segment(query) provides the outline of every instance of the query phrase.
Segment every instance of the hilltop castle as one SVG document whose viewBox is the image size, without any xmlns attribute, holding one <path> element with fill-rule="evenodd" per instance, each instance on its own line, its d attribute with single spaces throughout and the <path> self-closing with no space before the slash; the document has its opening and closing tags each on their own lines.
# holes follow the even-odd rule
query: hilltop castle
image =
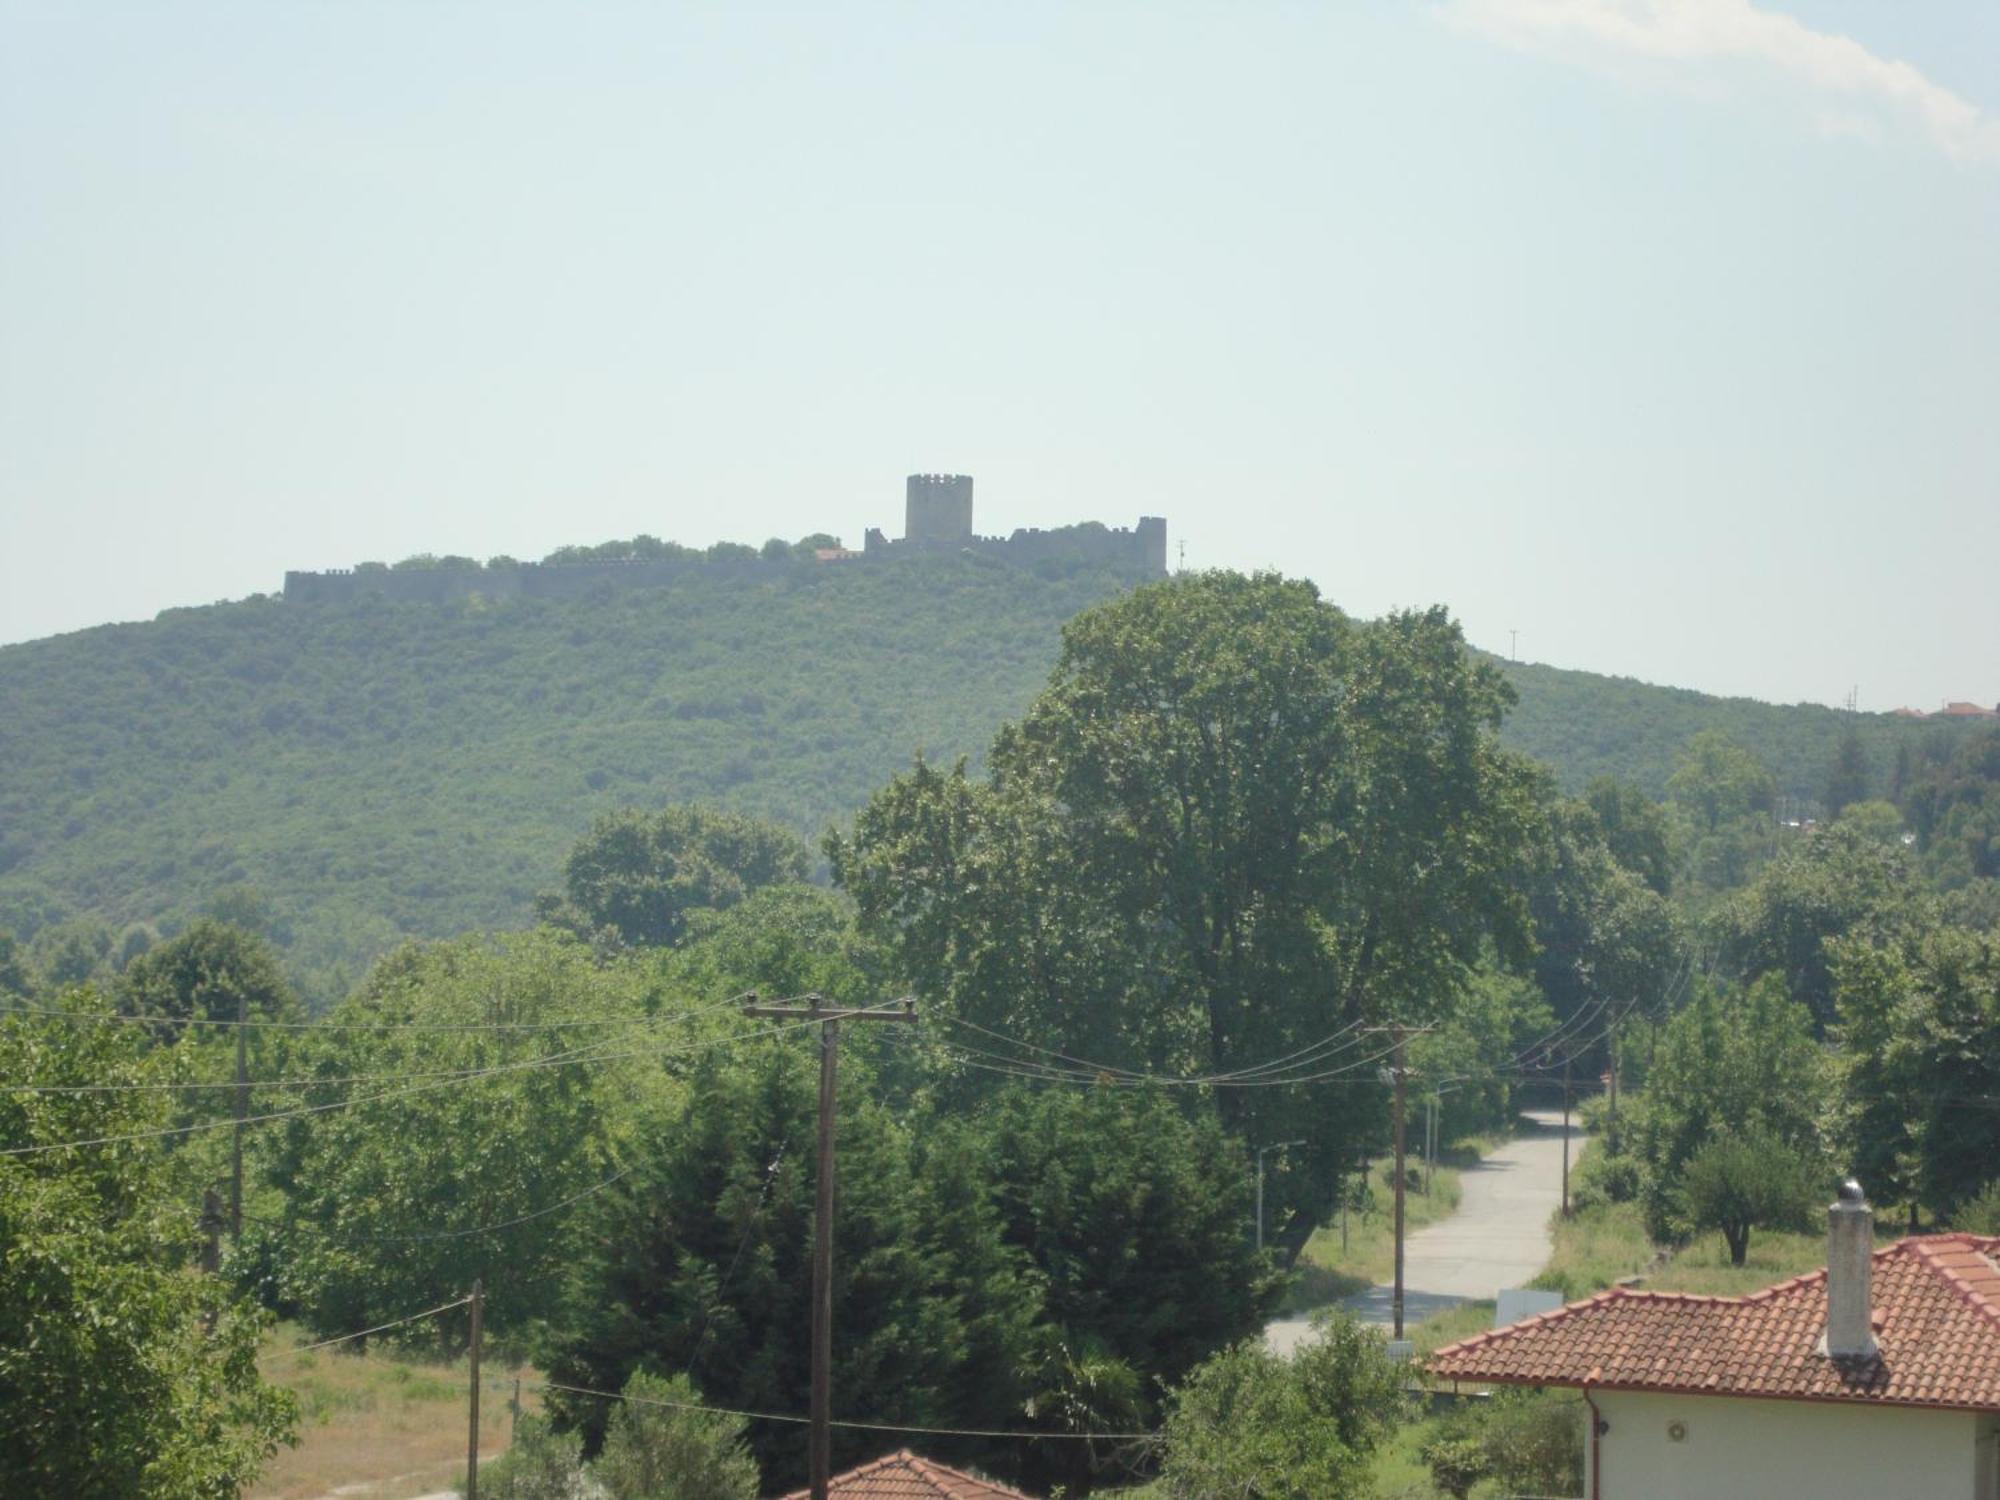
<svg viewBox="0 0 2000 1500">
<path fill-rule="evenodd" d="M 855 565 L 927 555 L 969 553 L 1015 563 L 1112 567 L 1146 578 L 1163 576 L 1167 569 L 1166 520 L 1141 516 L 1135 528 L 1109 528 L 1093 521 L 1050 529 L 1017 529 L 1007 537 L 980 537 L 973 532 L 973 479 L 965 475 L 917 474 L 906 479 L 905 536 L 891 541 L 879 528 L 868 528 L 861 553 L 824 547 L 803 560 L 791 552 L 769 557 L 734 547 L 721 557 L 671 548 L 677 555 L 532 562 L 497 559 L 482 566 L 470 559 L 441 559 L 425 566 L 365 564 L 352 570 L 287 571 L 283 597 L 292 602 L 330 602 L 375 597 L 408 602 L 446 602 L 465 598 L 566 597 L 582 594 L 602 582 L 659 586 L 698 571 L 754 578 L 778 567 L 798 565 Z"/>
</svg>

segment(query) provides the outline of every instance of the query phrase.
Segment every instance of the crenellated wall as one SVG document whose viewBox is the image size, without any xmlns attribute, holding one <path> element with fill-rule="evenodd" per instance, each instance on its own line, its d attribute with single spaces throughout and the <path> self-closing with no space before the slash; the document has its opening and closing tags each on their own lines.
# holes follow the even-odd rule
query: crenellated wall
<svg viewBox="0 0 2000 1500">
<path fill-rule="evenodd" d="M 283 597 L 292 602 L 334 602 L 376 598 L 395 601 L 443 603 L 478 597 L 487 599 L 573 597 L 604 585 L 660 587 L 697 572 L 705 576 L 769 577 L 788 567 L 848 566 L 854 554 L 836 560 L 683 557 L 652 559 L 389 568 L 378 565 L 315 572 L 287 571 Z M 878 527 L 866 530 L 861 561 L 881 561 L 927 554 L 963 552 L 1024 564 L 1061 563 L 1110 566 L 1154 578 L 1167 572 L 1166 521 L 1160 517 L 1141 517 L 1135 528 L 1108 528 L 1094 521 L 1050 529 L 1018 529 L 1007 537 L 980 537 L 973 533 L 971 476 L 926 474 L 909 476 L 906 482 L 906 536 L 890 541 Z"/>
</svg>

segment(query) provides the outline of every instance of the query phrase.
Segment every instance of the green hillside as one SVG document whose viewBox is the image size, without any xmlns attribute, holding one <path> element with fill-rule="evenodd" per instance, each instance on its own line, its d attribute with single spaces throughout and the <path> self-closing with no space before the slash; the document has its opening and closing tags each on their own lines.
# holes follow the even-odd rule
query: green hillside
<svg viewBox="0 0 2000 1500">
<path fill-rule="evenodd" d="M 1811 802 L 1821 795 L 1839 740 L 1851 728 L 1858 734 L 1870 764 L 1870 795 L 1887 796 L 1898 750 L 1930 736 L 1951 736 L 1963 726 L 1906 719 L 1884 714 L 1854 714 L 1818 705 L 1776 705 L 1743 698 L 1729 698 L 1541 665 L 1497 662 L 1520 696 L 1502 737 L 1516 748 L 1555 767 L 1565 787 L 1573 791 L 1600 774 L 1631 781 L 1652 797 L 1663 799 L 1677 750 L 1700 729 L 1719 729 L 1756 753 L 1774 773 L 1782 795 Z"/>
<path fill-rule="evenodd" d="M 1000 721 L 1028 704 L 1053 660 L 1062 621 L 1126 585 L 1116 571 L 1038 572 L 965 556 L 876 565 L 775 567 L 756 581 L 697 573 L 669 588 L 602 587 L 582 598 L 504 603 L 292 605 L 262 597 L 0 649 L 0 929 L 28 932 L 50 920 L 92 913 L 113 922 L 181 920 L 225 887 L 254 884 L 288 928 L 294 969 L 338 979 L 402 936 L 519 924 L 535 892 L 555 883 L 560 856 L 602 810 L 697 799 L 778 819 L 810 835 L 852 812 L 921 746 L 938 757 L 982 750 Z"/>
<path fill-rule="evenodd" d="M 492 602 L 287 604 L 272 598 L 169 612 L 151 623 L 111 626 L 0 649 L 0 928 L 23 934 L 70 916 L 177 924 L 228 887 L 254 885 L 272 907 L 295 970 L 325 997 L 397 938 L 517 924 L 594 815 L 613 807 L 697 799 L 783 821 L 810 836 L 848 816 L 920 746 L 939 758 L 982 750 L 1000 721 L 1026 707 L 1052 664 L 1062 621 L 1129 584 L 1131 574 L 1079 566 L 1033 570 L 967 555 L 873 565 L 777 565 L 756 574 L 696 572 L 666 588 L 601 587 L 583 597 Z M 1897 744 L 1937 731 L 1890 718 L 1729 700 L 1549 667 L 1507 665 L 1522 698 L 1505 736 L 1575 785 L 1608 771 L 1660 795 L 1677 749 L 1698 729 L 1718 726 L 1759 752 L 1794 797 L 1816 794 L 1844 727 L 1861 729 L 1878 786 L 1886 786 Z"/>
</svg>

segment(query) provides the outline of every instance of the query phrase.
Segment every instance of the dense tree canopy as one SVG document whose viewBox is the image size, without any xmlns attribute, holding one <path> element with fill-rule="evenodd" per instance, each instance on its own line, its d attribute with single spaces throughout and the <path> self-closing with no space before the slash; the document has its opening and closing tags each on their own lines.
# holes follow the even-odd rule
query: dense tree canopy
<svg viewBox="0 0 2000 1500">
<path fill-rule="evenodd" d="M 746 817 L 693 804 L 670 807 L 651 814 L 630 808 L 601 817 L 566 857 L 562 892 L 540 898 L 542 917 L 586 939 L 601 938 L 628 947 L 669 947 L 682 939 L 692 911 L 727 909 L 762 887 L 805 880 L 812 857 L 803 842 L 787 829 Z"/>
<path fill-rule="evenodd" d="M 871 802 L 850 835 L 829 841 L 836 876 L 920 995 L 971 1021 L 1119 1065 L 1219 1074 L 1312 1048 L 1345 1024 L 1443 1015 L 1487 945 L 1519 958 L 1530 944 L 1518 869 L 1537 849 L 1539 777 L 1494 740 L 1509 694 L 1491 669 L 1475 663 L 1443 612 L 1404 614 L 1356 627 L 1304 582 L 1216 573 L 1153 584 L 1072 620 L 1051 682 L 1024 720 L 997 737 L 985 780 L 919 763 Z M 1357 1088 L 1336 1104 L 1286 1088 L 1221 1092 L 1216 1104 L 1226 1125 L 1258 1139 L 1309 1138 L 1322 1181 L 1297 1184 L 1318 1206 L 1370 1101 Z"/>
<path fill-rule="evenodd" d="M 192 1184 L 173 1169 L 159 1139 L 136 1139 L 79 1150 L 0 1157 L 0 1491 L 10 1495 L 121 1495 L 153 1500 L 232 1500 L 294 1426 L 297 1411 L 289 1396 L 264 1386 L 254 1362 L 261 1317 L 229 1296 L 223 1282 L 190 1274 L 195 1244 Z M 49 1085 L 89 1085 L 92 1093 L 0 1095 L 0 1149 L 156 1131 L 166 1122 L 163 1094 L 117 1087 L 162 1079 L 134 1029 L 16 1017 L 0 1020 L 0 1077 Z M 101 1007 L 103 1000 L 87 990 L 65 1003 L 84 1013 Z"/>
</svg>

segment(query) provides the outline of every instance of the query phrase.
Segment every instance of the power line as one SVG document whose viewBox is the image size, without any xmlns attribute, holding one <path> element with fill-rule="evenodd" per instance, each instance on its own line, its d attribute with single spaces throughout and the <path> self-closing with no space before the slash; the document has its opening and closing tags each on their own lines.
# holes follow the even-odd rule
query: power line
<svg viewBox="0 0 2000 1500">
<path fill-rule="evenodd" d="M 471 1303 L 472 1297 L 464 1297 L 415 1314 L 370 1328 L 283 1350 L 275 1351 L 259 1357 L 257 1363 L 261 1364 L 272 1359 L 284 1358 L 351 1341 L 436 1316 L 442 1313 Z"/>
<path fill-rule="evenodd" d="M 1152 1441 L 1161 1436 L 1157 1433 L 1082 1433 L 1026 1430 L 969 1429 L 830 1419 L 827 1425 L 850 1429 L 919 1435 L 1017 1439 L 1021 1440 Z M 724 1408 L 691 1402 L 681 1402 L 602 1391 L 552 1381 L 532 1383 L 531 1388 L 679 1410 L 697 1411 L 752 1420 L 805 1424 L 812 1420 L 806 1416 Z"/>
<path fill-rule="evenodd" d="M 609 1189 L 632 1174 L 636 1167 L 625 1167 L 611 1177 L 547 1206 L 500 1222 L 468 1228 L 407 1235 L 351 1234 L 314 1225 L 305 1225 L 344 1244 L 361 1243 L 416 1243 L 465 1238 L 495 1233 L 559 1212 Z M 251 1221 L 286 1231 L 301 1226 L 252 1214 Z"/>
<path fill-rule="evenodd" d="M 748 1033 L 711 1039 L 685 1047 L 646 1048 L 623 1052 L 592 1051 L 580 1048 L 547 1057 L 491 1066 L 458 1075 L 440 1082 L 426 1083 L 335 1101 L 274 1111 L 244 1118 L 240 1123 L 250 1125 L 319 1114 L 358 1105 L 411 1096 L 501 1074 L 625 1058 L 673 1056 L 765 1037 L 796 1028 L 800 1023 L 773 1025 Z M 0 1157 L 35 1155 L 45 1152 L 177 1137 L 239 1124 L 232 1116 L 183 1126 L 0 1149 Z"/>
<path fill-rule="evenodd" d="M 15 1001 L 0 1007 L 0 1015 L 29 1014 L 81 1024 L 112 1024 L 154 1027 L 210 1027 L 233 1030 L 241 1028 L 286 1031 L 328 1032 L 413 1033 L 542 1032 L 596 1026 L 651 1026 L 727 1009 L 741 1004 L 741 995 L 669 1017 L 610 1017 L 548 1022 L 428 1023 L 317 1021 L 288 1022 L 265 1019 L 245 1020 L 137 1015 L 120 1012 L 82 1012 Z"/>
<path fill-rule="evenodd" d="M 56 1095 L 132 1092 L 169 1092 L 186 1090 L 235 1089 L 244 1086 L 232 1081 L 189 1081 L 181 1082 L 108 1083 L 67 1085 L 26 1083 L 0 1085 L 0 1093 Z M 352 1075 L 328 1077 L 306 1076 L 248 1081 L 250 1089 L 307 1088 L 362 1083 L 396 1082 L 425 1078 L 453 1079 L 478 1076 L 482 1069 L 472 1068 Z M 627 1019 L 635 1027 L 653 1027 L 697 1018 L 740 1005 L 741 996 L 670 1016 Z M 628 1052 L 597 1054 L 604 1059 L 655 1055 L 651 1048 Z M 551 1054 L 552 1058 L 577 1056 L 586 1050 L 580 1047 L 565 1053 Z"/>
</svg>

